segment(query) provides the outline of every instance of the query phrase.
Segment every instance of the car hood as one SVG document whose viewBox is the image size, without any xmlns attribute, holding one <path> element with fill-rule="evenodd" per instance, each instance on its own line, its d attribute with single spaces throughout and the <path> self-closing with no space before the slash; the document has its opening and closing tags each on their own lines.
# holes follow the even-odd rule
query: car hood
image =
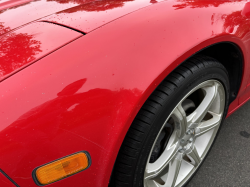
<svg viewBox="0 0 250 187">
<path fill-rule="evenodd" d="M 0 4 L 0 36 L 12 30 L 29 23 L 35 21 L 47 21 L 56 23 L 67 26 L 86 33 L 124 15 L 144 7 L 153 3 L 149 0 L 80 0 L 32 0 L 34 1 L 26 0 L 3 0 Z"/>
<path fill-rule="evenodd" d="M 91 0 L 32 0 L 5 0 L 0 2 L 0 81 L 1 81 L 17 72 L 36 61 L 81 36 L 109 22 L 127 14 L 149 5 L 153 2 L 149 0 L 105 0 L 99 1 Z"/>
<path fill-rule="evenodd" d="M 0 35 L 2 35 L 16 28 L 24 25 L 52 14 L 63 10 L 77 6 L 80 4 L 88 3 L 94 0 L 83 0 L 79 1 L 75 0 L 71 1 L 59 0 L 32 0 L 34 1 L 28 0 L 4 0 L 0 2 Z"/>
<path fill-rule="evenodd" d="M 43 19 L 42 20 L 51 22 L 67 26 L 86 33 L 90 32 L 118 18 L 135 11 L 150 5 L 154 3 L 157 3 L 163 0 L 133 0 L 104 0 L 100 1 L 95 1 L 88 3 L 76 6 L 56 13 Z"/>
</svg>

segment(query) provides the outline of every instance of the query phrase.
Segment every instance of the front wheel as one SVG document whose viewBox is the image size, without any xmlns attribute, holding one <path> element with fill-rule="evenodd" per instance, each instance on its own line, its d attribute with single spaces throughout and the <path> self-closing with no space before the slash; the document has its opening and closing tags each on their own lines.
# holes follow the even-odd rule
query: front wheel
<svg viewBox="0 0 250 187">
<path fill-rule="evenodd" d="M 132 124 L 126 136 L 119 153 L 114 170 L 113 177 L 113 181 L 116 187 L 170 187 L 183 186 L 187 183 L 197 170 L 206 156 L 213 143 L 222 122 L 227 112 L 229 87 L 229 81 L 227 72 L 223 65 L 211 58 L 199 56 L 189 60 L 172 72 L 157 88 L 145 103 Z"/>
</svg>

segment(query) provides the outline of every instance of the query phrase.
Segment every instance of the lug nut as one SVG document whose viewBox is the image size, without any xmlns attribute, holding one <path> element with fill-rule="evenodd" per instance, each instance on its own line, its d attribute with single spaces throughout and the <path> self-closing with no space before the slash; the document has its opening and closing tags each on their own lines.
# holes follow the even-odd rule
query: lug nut
<svg viewBox="0 0 250 187">
<path fill-rule="evenodd" d="M 193 133 L 193 130 L 189 129 L 187 132 L 188 136 L 189 135 Z"/>
<path fill-rule="evenodd" d="M 185 143 L 185 140 L 183 139 L 181 139 L 181 143 Z"/>
<path fill-rule="evenodd" d="M 188 142 L 190 143 L 193 142 L 193 138 L 190 138 Z"/>
</svg>

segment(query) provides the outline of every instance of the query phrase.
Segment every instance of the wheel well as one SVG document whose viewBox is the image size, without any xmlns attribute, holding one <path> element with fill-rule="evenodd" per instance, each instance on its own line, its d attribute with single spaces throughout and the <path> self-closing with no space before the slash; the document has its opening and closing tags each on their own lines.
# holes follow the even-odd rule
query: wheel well
<svg viewBox="0 0 250 187">
<path fill-rule="evenodd" d="M 194 55 L 205 55 L 213 58 L 219 61 L 227 70 L 229 75 L 230 85 L 230 98 L 229 103 L 230 103 L 235 100 L 235 97 L 236 99 L 241 84 L 243 72 L 243 55 L 241 49 L 236 44 L 229 42 L 222 42 L 224 43 L 219 43 L 215 44 L 203 49 Z M 113 170 L 110 178 L 109 187 L 113 187 L 115 186 L 113 178 L 114 177 L 113 172 Z"/>
<path fill-rule="evenodd" d="M 198 54 L 209 56 L 214 58 L 224 65 L 224 66 L 227 70 L 229 75 L 230 85 L 230 97 L 229 99 L 230 103 L 236 98 L 241 84 L 243 72 L 243 55 L 240 48 L 236 45 L 230 42 L 225 42 L 221 43 L 215 44 L 204 49 L 197 53 Z"/>
</svg>

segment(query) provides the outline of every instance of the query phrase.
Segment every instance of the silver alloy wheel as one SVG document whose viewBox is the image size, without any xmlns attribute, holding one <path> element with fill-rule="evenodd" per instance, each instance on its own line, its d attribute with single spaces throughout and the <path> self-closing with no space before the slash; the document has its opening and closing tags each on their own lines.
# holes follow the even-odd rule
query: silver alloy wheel
<svg viewBox="0 0 250 187">
<path fill-rule="evenodd" d="M 222 119 L 225 106 L 225 91 L 223 86 L 218 80 L 209 80 L 200 84 L 191 90 L 177 105 L 168 117 L 160 130 L 152 147 L 146 166 L 144 174 L 144 187 L 173 187 L 182 186 L 192 175 L 199 166 L 206 155 L 217 133 Z M 167 123 L 173 125 L 174 129 L 168 141 L 164 143 L 165 145 L 161 154 L 152 164 L 150 161 L 151 154 L 162 131 Z M 194 99 L 197 105 L 189 114 L 183 105 L 187 100 L 192 100 L 191 95 L 193 95 L 196 94 Z"/>
</svg>

